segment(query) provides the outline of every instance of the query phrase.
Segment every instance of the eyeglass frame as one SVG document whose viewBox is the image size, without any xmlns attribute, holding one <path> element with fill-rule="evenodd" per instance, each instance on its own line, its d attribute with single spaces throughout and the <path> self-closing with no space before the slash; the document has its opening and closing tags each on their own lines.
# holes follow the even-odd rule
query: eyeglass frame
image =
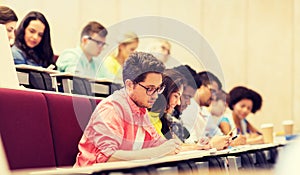
<svg viewBox="0 0 300 175">
<path fill-rule="evenodd" d="M 93 39 L 91 36 L 88 36 L 87 39 L 95 42 L 98 46 L 103 47 L 109 45 L 105 42 Z"/>
<path fill-rule="evenodd" d="M 165 87 L 165 85 L 162 85 L 154 90 L 151 94 L 148 94 L 152 91 L 149 89 L 153 89 L 154 88 L 146 87 L 143 85 L 139 83 L 136 83 L 145 89 L 146 90 L 146 94 L 149 96 L 151 96 L 155 94 L 156 93 L 160 94 L 164 91 Z"/>
</svg>

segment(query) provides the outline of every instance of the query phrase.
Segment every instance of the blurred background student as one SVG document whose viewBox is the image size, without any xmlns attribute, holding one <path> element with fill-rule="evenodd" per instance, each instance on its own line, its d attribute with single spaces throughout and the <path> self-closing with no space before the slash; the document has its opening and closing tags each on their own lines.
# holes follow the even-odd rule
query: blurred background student
<svg viewBox="0 0 300 175">
<path fill-rule="evenodd" d="M 98 68 L 97 60 L 97 56 L 101 53 L 103 49 L 106 44 L 106 37 L 108 33 L 105 27 L 99 23 L 95 21 L 91 21 L 82 29 L 80 39 L 80 44 L 78 47 L 64 50 L 58 58 L 56 64 L 59 71 L 64 72 L 69 72 L 78 75 L 93 78 L 95 78 Z"/>
<path fill-rule="evenodd" d="M 147 49 L 147 50 L 166 65 L 167 61 L 168 62 L 170 54 L 171 46 L 170 42 L 166 41 L 168 40 L 161 39 L 157 39 L 153 41 Z"/>
<path fill-rule="evenodd" d="M 50 29 L 49 24 L 45 17 L 42 13 L 35 11 L 31 11 L 24 17 L 17 29 L 16 34 L 16 38 L 15 43 L 12 48 L 13 55 L 15 64 L 26 64 L 36 66 L 40 66 L 46 68 L 53 64 L 54 64 L 53 57 L 53 50 L 51 44 Z"/>
<path fill-rule="evenodd" d="M 235 140 L 234 140 L 232 144 L 256 144 L 263 143 L 263 137 L 261 133 L 246 119 L 250 113 L 254 113 L 261 109 L 262 103 L 262 99 L 261 95 L 256 92 L 255 91 L 242 86 L 238 86 L 233 88 L 229 93 L 230 98 L 229 103 L 229 108 L 233 111 L 229 116 L 225 116 L 222 120 L 219 125 L 221 129 L 224 134 L 228 134 L 233 128 L 236 128 L 233 133 L 233 136 L 238 135 L 240 136 Z M 240 141 L 239 137 L 242 139 Z"/>
<path fill-rule="evenodd" d="M 5 6 L 0 6 L 0 24 L 4 24 L 6 27 L 7 32 L 10 45 L 12 46 L 14 42 L 15 38 L 15 33 L 16 25 L 18 20 L 17 16 L 14 11 L 10 8 Z"/>
<path fill-rule="evenodd" d="M 130 54 L 134 52 L 137 48 L 139 43 L 139 39 L 137 35 L 133 32 L 126 32 L 128 33 L 123 33 L 118 39 L 119 44 L 117 48 L 113 53 L 103 60 L 103 63 L 101 64 L 97 74 L 97 78 L 104 78 L 108 79 L 113 80 L 118 83 L 123 84 L 122 79 L 122 70 L 124 63 L 128 58 Z"/>
</svg>

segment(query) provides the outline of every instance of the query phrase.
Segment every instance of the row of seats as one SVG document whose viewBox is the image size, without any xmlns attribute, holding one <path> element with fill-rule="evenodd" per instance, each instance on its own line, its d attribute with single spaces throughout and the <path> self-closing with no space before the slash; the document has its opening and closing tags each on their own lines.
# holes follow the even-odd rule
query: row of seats
<svg viewBox="0 0 300 175">
<path fill-rule="evenodd" d="M 9 164 L 12 170 L 18 169 L 29 168 L 58 167 L 63 166 L 72 166 L 75 162 L 75 158 L 78 151 L 78 143 L 93 111 L 96 105 L 102 99 L 95 99 L 83 96 L 68 95 L 42 91 L 18 90 L 0 88 L 0 131 Z"/>
</svg>

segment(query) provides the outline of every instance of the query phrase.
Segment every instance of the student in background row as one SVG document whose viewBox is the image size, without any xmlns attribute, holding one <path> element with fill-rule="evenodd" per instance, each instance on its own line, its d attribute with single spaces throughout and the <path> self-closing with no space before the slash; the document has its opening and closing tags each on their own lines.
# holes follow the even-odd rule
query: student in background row
<svg viewBox="0 0 300 175">
<path fill-rule="evenodd" d="M 98 62 L 96 57 L 100 54 L 103 48 L 107 44 L 105 43 L 106 39 L 107 32 L 106 28 L 96 21 L 92 21 L 87 24 L 83 29 L 81 33 L 80 40 L 80 46 L 76 47 L 77 48 L 68 49 L 62 52 L 58 58 L 56 64 L 59 71 L 64 72 L 69 72 L 78 75 L 88 77 L 95 78 L 98 68 Z"/>
<path fill-rule="evenodd" d="M 46 68 L 52 64 L 54 64 L 53 57 L 53 52 L 51 44 L 50 29 L 48 22 L 45 17 L 42 13 L 36 11 L 32 11 L 27 14 L 23 19 L 17 29 L 16 34 L 16 38 L 14 46 L 12 47 L 12 51 L 14 59 L 15 64 L 26 64 L 36 66 L 40 66 Z"/>
<path fill-rule="evenodd" d="M 183 122 L 183 125 L 187 128 L 190 133 L 190 137 L 186 141 L 186 143 L 197 143 L 204 138 L 208 138 L 206 136 L 205 130 L 207 123 L 206 119 L 209 118 L 205 115 L 205 111 L 203 107 L 207 107 L 210 106 L 211 102 L 215 97 L 216 92 L 220 91 L 222 84 L 216 76 L 211 73 L 207 71 L 204 71 L 197 74 L 196 77 L 201 80 L 201 85 L 196 91 L 194 98 L 191 102 L 191 105 L 188 106 L 187 109 L 182 112 L 181 118 Z M 217 135 L 213 137 L 209 140 L 210 146 L 219 150 L 226 148 L 230 143 L 229 136 L 221 136 Z"/>
<path fill-rule="evenodd" d="M 14 42 L 15 38 L 15 32 L 16 26 L 18 19 L 14 11 L 8 7 L 4 6 L 0 6 L 0 24 L 4 24 L 6 27 L 7 32 L 10 45 L 12 46 Z"/>
<path fill-rule="evenodd" d="M 224 117 L 219 126 L 224 134 L 228 134 L 232 128 L 236 128 L 233 133 L 233 136 L 237 134 L 240 136 L 231 144 L 254 144 L 263 143 L 263 137 L 261 133 L 246 119 L 250 113 L 254 113 L 260 109 L 262 105 L 262 97 L 256 92 L 243 86 L 239 86 L 232 89 L 229 93 L 230 99 L 229 103 L 229 107 L 233 112 L 228 116 Z"/>
<path fill-rule="evenodd" d="M 76 160 L 75 166 L 86 166 L 102 162 L 118 161 L 157 158 L 165 155 L 178 153 L 180 150 L 180 142 L 175 139 L 167 140 L 158 134 L 149 119 L 147 108 L 151 108 L 163 88 L 162 83 L 162 74 L 165 68 L 162 62 L 158 60 L 151 54 L 139 52 L 134 52 L 125 63 L 123 67 L 123 79 L 125 86 L 100 102 L 94 111 L 88 124 L 78 145 L 79 151 Z"/>
<path fill-rule="evenodd" d="M 166 41 L 168 40 L 160 39 L 156 39 L 155 41 L 151 43 L 147 50 L 148 51 L 152 54 L 157 58 L 160 60 L 166 65 L 167 61 L 168 62 L 170 54 L 171 46 L 170 42 Z"/>
<path fill-rule="evenodd" d="M 119 44 L 117 48 L 111 55 L 104 59 L 100 66 L 97 74 L 97 78 L 104 78 L 112 80 L 117 83 L 123 84 L 122 79 L 122 69 L 125 62 L 128 58 L 130 54 L 134 52 L 138 46 L 139 40 L 138 36 L 133 32 L 122 33 L 121 36 L 117 39 Z"/>
</svg>

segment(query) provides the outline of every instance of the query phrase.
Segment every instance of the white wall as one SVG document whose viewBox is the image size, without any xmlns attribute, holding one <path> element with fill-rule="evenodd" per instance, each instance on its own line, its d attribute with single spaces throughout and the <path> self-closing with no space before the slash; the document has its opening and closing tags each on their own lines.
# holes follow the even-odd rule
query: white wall
<svg viewBox="0 0 300 175">
<path fill-rule="evenodd" d="M 113 26 L 122 21 L 136 17 L 153 15 L 172 18 L 182 22 L 203 35 L 211 45 L 217 55 L 222 68 L 225 84 L 225 90 L 229 90 L 236 85 L 245 85 L 258 91 L 264 97 L 263 109 L 250 119 L 258 125 L 267 122 L 274 122 L 276 131 L 282 131 L 281 121 L 285 119 L 294 119 L 296 123 L 296 129 L 300 130 L 300 89 L 300 80 L 298 76 L 300 72 L 299 50 L 300 44 L 300 0 L 287 0 L 283 1 L 265 0 L 228 0 L 224 1 L 216 0 L 191 0 L 187 1 L 177 0 L 153 0 L 149 1 L 137 0 L 90 0 L 48 1 L 28 0 L 24 1 L 10 0 L 2 0 L 2 4 L 7 4 L 15 10 L 20 19 L 31 10 L 38 10 L 45 14 L 51 25 L 53 45 L 56 55 L 66 48 L 75 46 L 79 40 L 79 34 L 83 26 L 90 20 L 97 20 L 107 27 Z M 202 65 L 197 62 L 192 54 L 178 43 L 174 43 L 172 50 L 173 56 L 180 59 L 185 63 L 190 63 L 192 67 L 199 71 L 203 69 Z M 189 34 L 182 31 L 183 36 Z M 140 46 L 147 45 L 142 42 Z"/>
</svg>

